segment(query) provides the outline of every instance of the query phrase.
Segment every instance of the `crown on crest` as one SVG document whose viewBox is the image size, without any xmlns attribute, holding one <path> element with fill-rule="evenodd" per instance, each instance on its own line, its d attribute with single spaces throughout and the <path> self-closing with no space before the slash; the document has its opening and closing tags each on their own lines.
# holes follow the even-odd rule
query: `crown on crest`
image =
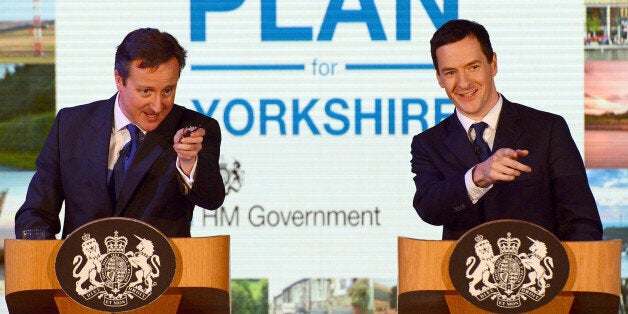
<svg viewBox="0 0 628 314">
<path fill-rule="evenodd" d="M 489 241 L 485 239 L 484 239 L 483 235 L 478 234 L 475 238 L 476 243 L 475 246 L 476 248 L 479 247 L 489 244 L 490 245 Z"/>
<path fill-rule="evenodd" d="M 82 247 L 90 247 L 94 242 L 95 244 L 96 240 L 92 238 L 90 234 L 85 234 L 82 236 L 83 244 L 82 242 Z"/>
<path fill-rule="evenodd" d="M 511 254 L 516 255 L 518 252 L 521 242 L 518 238 L 511 238 L 511 234 L 509 231 L 507 234 L 507 238 L 499 238 L 497 242 L 501 254 Z"/>
<path fill-rule="evenodd" d="M 107 248 L 108 253 L 124 253 L 125 251 L 126 245 L 128 244 L 128 240 L 127 237 L 123 236 L 118 236 L 118 231 L 114 231 L 114 236 L 107 236 L 104 241 Z"/>
</svg>

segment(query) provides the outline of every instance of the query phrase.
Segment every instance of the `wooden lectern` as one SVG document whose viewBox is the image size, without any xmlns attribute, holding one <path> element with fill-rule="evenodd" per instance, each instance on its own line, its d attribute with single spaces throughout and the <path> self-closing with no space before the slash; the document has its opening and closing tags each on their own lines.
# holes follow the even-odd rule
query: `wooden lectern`
<svg viewBox="0 0 628 314">
<path fill-rule="evenodd" d="M 213 237 L 189 238 L 169 238 L 177 260 L 177 267 L 173 281 L 165 293 L 153 302 L 136 310 L 124 313 L 230 313 L 230 266 L 229 262 L 230 244 L 230 236 L 217 236 Z M 6 239 L 4 244 L 5 252 L 5 265 L 6 301 L 10 313 L 106 313 L 89 309 L 78 303 L 65 294 L 58 283 L 54 269 L 56 256 L 63 240 L 24 240 Z"/>
<path fill-rule="evenodd" d="M 473 305 L 457 293 L 450 279 L 448 267 L 450 257 L 456 241 L 422 240 L 398 237 L 398 314 L 415 313 L 462 313 L 466 314 L 489 313 Z M 571 313 L 618 313 L 621 284 L 620 280 L 621 256 L 621 240 L 611 240 L 609 241 L 581 242 L 562 242 L 568 255 L 570 266 L 569 277 L 562 292 L 550 302 L 529 313 L 550 313 L 554 314 Z"/>
</svg>

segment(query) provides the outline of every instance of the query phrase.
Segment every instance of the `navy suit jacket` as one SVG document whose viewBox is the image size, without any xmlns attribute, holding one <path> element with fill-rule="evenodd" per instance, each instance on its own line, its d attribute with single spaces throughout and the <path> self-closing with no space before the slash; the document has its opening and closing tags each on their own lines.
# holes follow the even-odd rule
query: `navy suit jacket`
<svg viewBox="0 0 628 314">
<path fill-rule="evenodd" d="M 429 224 L 443 226 L 443 240 L 457 239 L 470 229 L 484 222 L 502 219 L 517 219 L 537 224 L 553 233 L 561 240 L 602 240 L 602 228 L 597 207 L 588 183 L 583 162 L 565 121 L 562 117 L 514 103 L 503 98 L 503 104 L 499 119 L 492 151 L 502 148 L 529 149 L 529 155 L 518 160 L 532 168 L 532 173 L 523 173 L 512 182 L 497 182 L 475 205 L 470 201 L 464 180 L 465 173 L 480 162 L 465 131 L 455 113 L 435 126 L 415 136 L 411 146 L 411 163 L 416 189 L 413 205 L 420 217 Z"/>
<path fill-rule="evenodd" d="M 220 206 L 224 200 L 225 192 L 218 165 L 221 137 L 219 125 L 214 119 L 177 105 L 173 107 L 168 115 L 156 129 L 146 134 L 128 170 L 115 209 L 112 203 L 108 187 L 108 153 L 113 120 L 114 97 L 80 106 L 62 109 L 58 113 L 54 124 L 36 161 L 37 170 L 29 186 L 25 202 L 16 214 L 15 223 L 16 237 L 20 238 L 22 230 L 37 228 L 45 230 L 50 239 L 61 230 L 59 215 L 63 203 L 65 203 L 65 217 L 63 227 L 63 238 L 80 226 L 99 218 L 118 216 L 138 219 L 153 225 L 169 237 L 189 237 L 193 210 L 196 205 L 212 210 Z M 175 166 L 176 153 L 172 147 L 174 134 L 182 127 L 201 125 L 206 131 L 198 158 L 195 182 L 191 190 L 186 189 Z"/>
</svg>

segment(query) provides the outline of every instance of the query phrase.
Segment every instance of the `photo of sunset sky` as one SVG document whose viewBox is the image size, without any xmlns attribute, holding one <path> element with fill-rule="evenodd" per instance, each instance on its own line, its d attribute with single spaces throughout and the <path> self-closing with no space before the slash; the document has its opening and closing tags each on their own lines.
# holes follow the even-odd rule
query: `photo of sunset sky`
<svg viewBox="0 0 628 314">
<path fill-rule="evenodd" d="M 628 168 L 628 110 L 628 91 L 626 83 L 628 79 L 628 8 L 620 2 L 602 6 L 594 1 L 585 1 L 584 69 L 584 84 L 585 144 L 585 164 L 588 169 L 600 168 L 604 169 L 619 168 Z"/>
<path fill-rule="evenodd" d="M 585 62 L 584 94 L 585 132 L 585 163 L 587 168 L 628 168 L 628 120 L 628 89 L 625 88 L 628 81 L 628 60 L 591 60 Z"/>
</svg>

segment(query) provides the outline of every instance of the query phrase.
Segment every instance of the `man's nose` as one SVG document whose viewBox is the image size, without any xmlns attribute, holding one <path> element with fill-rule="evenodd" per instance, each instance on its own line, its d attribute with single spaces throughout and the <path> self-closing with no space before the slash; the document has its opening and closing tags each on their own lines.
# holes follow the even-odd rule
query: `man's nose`
<svg viewBox="0 0 628 314">
<path fill-rule="evenodd" d="M 464 89 L 469 87 L 471 83 L 471 81 L 469 77 L 465 73 L 461 72 L 458 77 L 458 85 L 459 87 Z"/>
<path fill-rule="evenodd" d="M 155 95 L 157 96 L 154 96 L 150 104 L 150 107 L 153 112 L 157 113 L 161 112 L 162 108 L 162 97 L 159 95 Z"/>
</svg>

